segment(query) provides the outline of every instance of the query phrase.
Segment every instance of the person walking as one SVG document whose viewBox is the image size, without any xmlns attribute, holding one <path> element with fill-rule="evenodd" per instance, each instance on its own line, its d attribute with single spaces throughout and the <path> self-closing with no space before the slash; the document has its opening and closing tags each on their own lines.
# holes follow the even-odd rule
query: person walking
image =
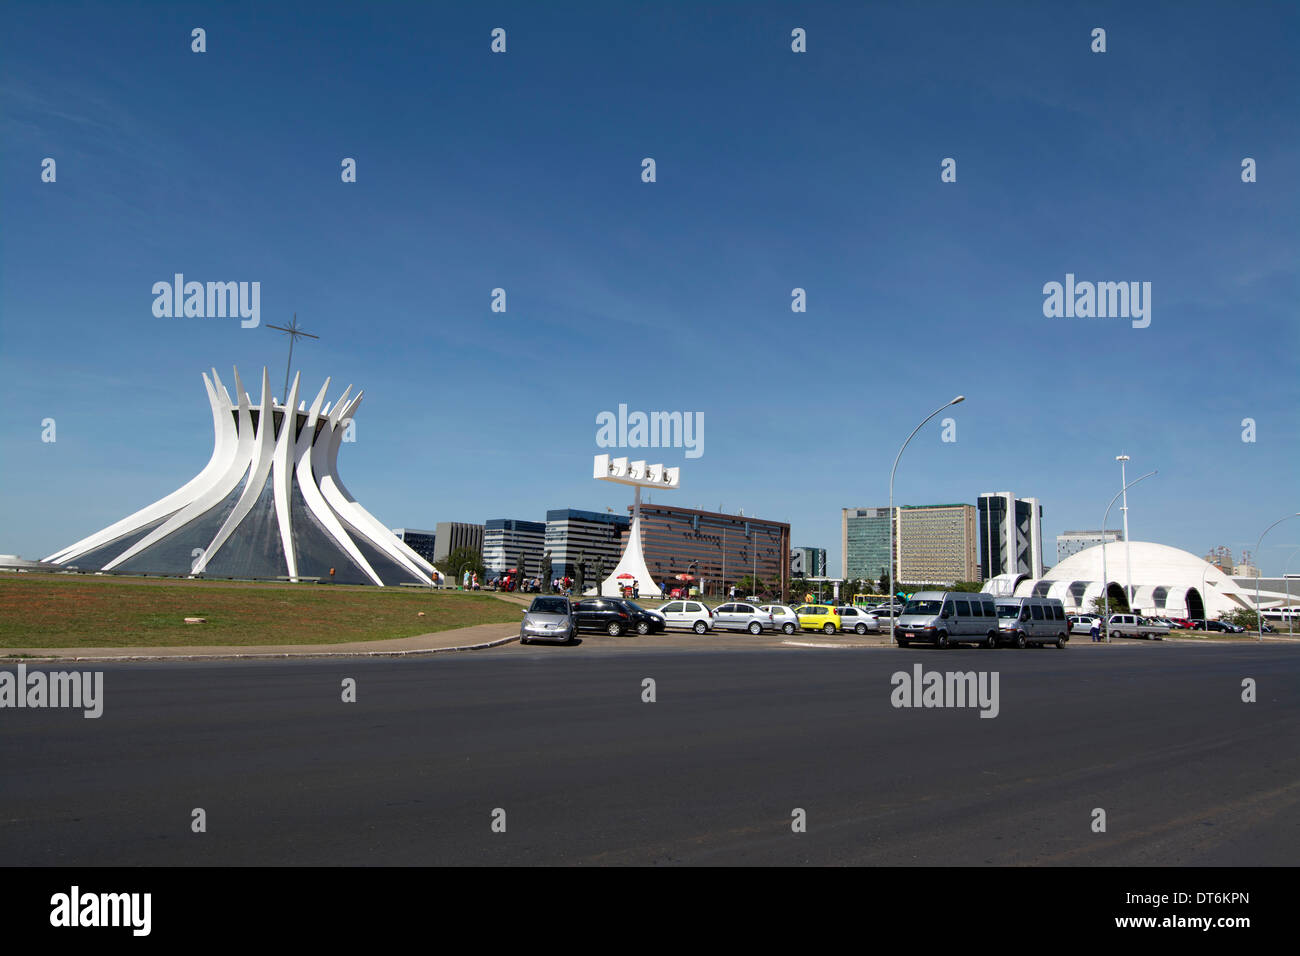
<svg viewBox="0 0 1300 956">
<path fill-rule="evenodd" d="M 1090 629 L 1090 633 L 1092 642 L 1100 642 L 1101 638 L 1100 636 L 1101 626 L 1099 617 L 1093 617 Z"/>
</svg>

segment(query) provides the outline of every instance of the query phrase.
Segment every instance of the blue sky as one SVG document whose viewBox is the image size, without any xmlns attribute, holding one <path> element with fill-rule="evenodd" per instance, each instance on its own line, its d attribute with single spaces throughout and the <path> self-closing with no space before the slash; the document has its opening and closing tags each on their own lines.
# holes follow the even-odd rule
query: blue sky
<svg viewBox="0 0 1300 956">
<path fill-rule="evenodd" d="M 826 547 L 837 572 L 841 507 L 885 505 L 893 454 L 917 422 L 958 392 L 957 442 L 944 443 L 934 422 L 911 443 L 896 478 L 898 503 L 975 502 L 980 492 L 1005 490 L 1042 499 L 1047 560 L 1058 531 L 1097 527 L 1120 478 L 1114 455 L 1132 455 L 1130 474 L 1160 470 L 1130 494 L 1132 535 L 1201 553 L 1225 543 L 1239 555 L 1273 519 L 1298 509 L 1300 178 L 1300 8 L 1293 4 L 347 4 L 7 4 L 0 49 L 0 551 L 40 558 L 158 498 L 198 473 L 212 449 L 202 370 L 283 381 L 286 341 L 228 318 L 155 318 L 151 288 L 159 280 L 260 281 L 262 325 L 292 316 L 322 338 L 294 350 L 307 392 L 354 383 L 367 393 L 339 471 L 362 503 L 392 527 L 505 517 L 541 519 L 548 508 L 625 509 L 629 494 L 589 478 L 599 412 L 628 408 L 704 413 L 704 456 L 647 448 L 644 457 L 683 467 L 682 490 L 660 500 L 790 521 L 794 544 Z M 1152 320 L 1044 318 L 1042 286 L 1069 273 L 1083 280 L 1152 282 Z M 1267 572 L 1300 567 L 1300 518 L 1271 532 L 1260 559 Z M 489 52 L 492 28 L 507 29 L 507 53 Z M 342 157 L 357 159 L 358 182 L 340 182 Z M 1241 158 L 1257 160 L 1258 183 L 1241 183 Z M 942 158 L 957 159 L 957 183 L 940 183 Z M 190 52 L 191 28 L 207 30 L 207 53 Z M 792 28 L 807 30 L 808 53 L 790 52 Z M 1107 29 L 1107 53 L 1090 52 L 1092 28 Z M 807 313 L 791 313 L 792 288 L 807 289 Z M 641 158 L 656 159 L 657 183 L 641 182 Z M 39 180 L 45 156 L 57 159 L 57 183 Z M 507 313 L 489 310 L 494 287 L 507 290 Z M 41 442 L 42 419 L 56 419 L 57 442 Z M 1256 420 L 1257 442 L 1242 442 L 1242 418 Z"/>
</svg>

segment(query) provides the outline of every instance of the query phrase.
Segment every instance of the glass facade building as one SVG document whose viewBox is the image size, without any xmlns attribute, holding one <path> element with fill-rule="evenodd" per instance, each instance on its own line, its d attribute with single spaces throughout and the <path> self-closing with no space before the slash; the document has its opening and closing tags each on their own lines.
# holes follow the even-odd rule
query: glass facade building
<svg viewBox="0 0 1300 956">
<path fill-rule="evenodd" d="M 736 515 L 653 504 L 641 504 L 643 550 L 647 567 L 661 588 L 677 587 L 676 574 L 692 573 L 707 594 L 723 594 L 733 584 L 756 573 L 764 591 L 786 593 L 790 577 L 790 527 L 787 523 Z"/>
<path fill-rule="evenodd" d="M 432 563 L 435 557 L 435 546 L 436 534 L 432 531 L 399 528 L 393 529 L 393 533 L 409 547 L 426 560 Z"/>
<path fill-rule="evenodd" d="M 810 547 L 795 547 L 791 553 L 791 564 L 790 571 L 791 577 L 827 577 L 827 553 L 825 549 Z"/>
<path fill-rule="evenodd" d="M 544 546 L 546 523 L 512 519 L 490 519 L 484 523 L 483 560 L 490 580 L 494 580 L 510 568 L 518 568 L 523 577 L 539 577 Z"/>
<path fill-rule="evenodd" d="M 980 494 L 978 502 L 978 559 L 984 581 L 1002 574 L 1025 574 L 1038 579 L 1044 574 L 1041 528 L 1042 508 L 1037 498 L 1020 499 L 1008 492 Z"/>
<path fill-rule="evenodd" d="M 890 512 L 888 508 L 842 508 L 842 548 L 841 577 L 847 580 L 860 579 L 876 581 L 888 573 L 889 563 Z"/>
<path fill-rule="evenodd" d="M 551 552 L 551 578 L 567 577 L 576 578 L 576 568 L 580 556 L 586 565 L 585 586 L 598 585 L 597 574 L 603 560 L 603 572 L 607 574 L 615 568 L 621 555 L 623 536 L 630 526 L 630 518 L 620 515 L 571 509 L 556 509 L 547 511 L 544 538 L 544 550 Z"/>
</svg>

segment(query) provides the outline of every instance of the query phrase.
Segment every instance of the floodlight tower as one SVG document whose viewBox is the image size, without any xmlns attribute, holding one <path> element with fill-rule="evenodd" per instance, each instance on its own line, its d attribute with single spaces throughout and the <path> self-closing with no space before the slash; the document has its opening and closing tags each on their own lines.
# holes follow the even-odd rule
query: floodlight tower
<svg viewBox="0 0 1300 956">
<path fill-rule="evenodd" d="M 594 457 L 593 478 L 633 486 L 635 490 L 632 521 L 627 545 L 616 567 L 598 586 L 600 594 L 617 594 L 619 576 L 627 574 L 637 581 L 640 592 L 652 596 L 663 596 L 645 562 L 641 538 L 641 488 L 677 489 L 680 484 L 680 467 L 665 468 L 662 464 L 647 465 L 645 461 L 629 462 L 626 457 L 612 458 L 606 453 Z"/>
</svg>

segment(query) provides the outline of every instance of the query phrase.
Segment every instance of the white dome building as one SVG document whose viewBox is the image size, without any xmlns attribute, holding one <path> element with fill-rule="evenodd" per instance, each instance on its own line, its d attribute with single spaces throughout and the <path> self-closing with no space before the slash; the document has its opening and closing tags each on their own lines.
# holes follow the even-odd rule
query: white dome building
<svg viewBox="0 0 1300 956">
<path fill-rule="evenodd" d="M 1156 543 L 1132 541 L 1126 544 L 1132 563 L 1130 606 L 1140 613 L 1197 619 L 1226 613 L 1241 608 L 1254 608 L 1254 596 L 1243 591 L 1228 574 L 1189 552 Z M 1108 579 L 1111 601 L 1123 600 L 1128 579 L 1125 541 L 1090 547 L 1055 565 L 1044 578 L 1033 579 L 1025 575 L 999 575 L 985 583 L 984 591 L 999 596 L 1037 596 L 1061 599 L 1068 613 L 1091 612 L 1093 599 L 1103 595 L 1103 581 Z M 1103 576 L 1103 548 L 1106 572 Z"/>
</svg>

